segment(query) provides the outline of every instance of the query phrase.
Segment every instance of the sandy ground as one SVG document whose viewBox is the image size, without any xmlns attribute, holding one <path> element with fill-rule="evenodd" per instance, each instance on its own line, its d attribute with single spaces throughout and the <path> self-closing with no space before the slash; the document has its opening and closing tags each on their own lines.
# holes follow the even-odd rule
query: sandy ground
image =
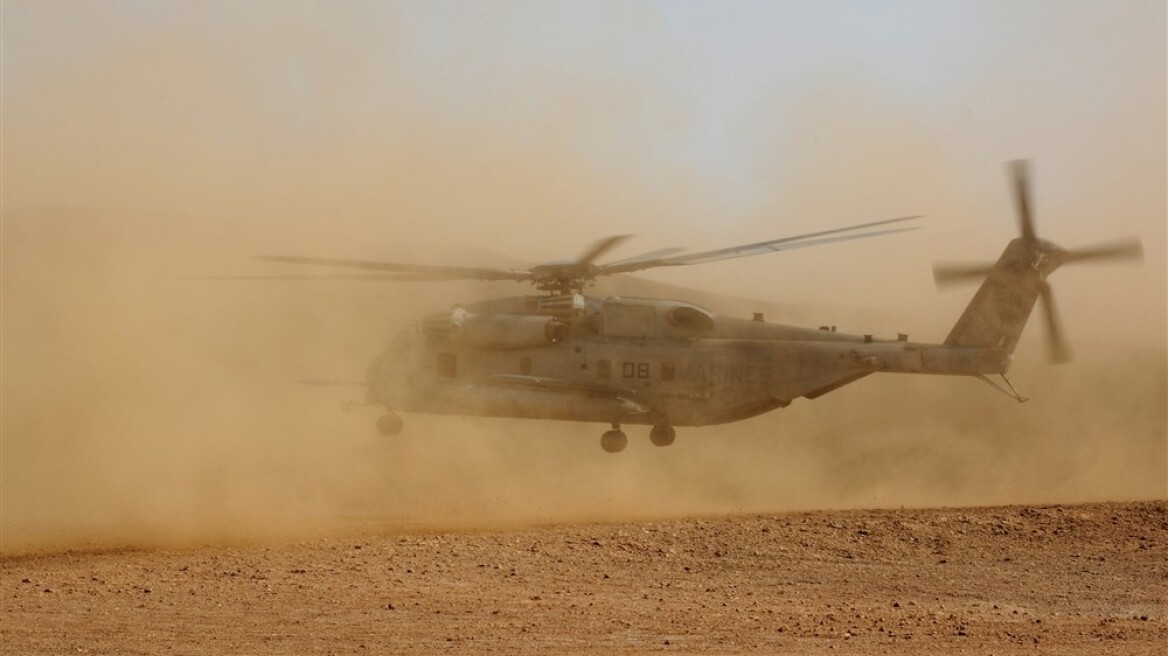
<svg viewBox="0 0 1168 656">
<path fill-rule="evenodd" d="M 503 530 L 497 532 L 404 534 L 365 530 L 347 536 L 276 545 L 213 546 L 178 550 L 109 550 L 21 555 L 0 560 L 3 621 L 0 625 L 0 645 L 10 654 L 427 653 L 445 651 L 468 653 L 956 653 L 1161 654 L 1168 642 L 1168 501 L 1065 506 L 823 512 Z"/>
</svg>

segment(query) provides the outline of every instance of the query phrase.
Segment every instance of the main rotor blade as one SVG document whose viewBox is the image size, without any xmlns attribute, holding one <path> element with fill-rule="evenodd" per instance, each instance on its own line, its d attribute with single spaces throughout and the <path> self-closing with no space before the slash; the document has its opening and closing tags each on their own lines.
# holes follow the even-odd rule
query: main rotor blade
<svg viewBox="0 0 1168 656">
<path fill-rule="evenodd" d="M 917 229 L 916 227 L 899 228 L 832 237 L 826 236 L 870 228 L 920 218 L 918 215 L 891 219 L 755 243 L 696 253 L 652 259 L 633 258 L 635 260 L 602 265 L 598 268 L 597 275 L 608 275 L 616 273 L 623 273 L 657 267 L 691 265 L 727 259 L 731 259 L 850 240 L 872 237 Z"/>
<path fill-rule="evenodd" d="M 588 249 L 577 258 L 575 264 L 583 268 L 590 264 L 606 252 L 620 243 L 630 238 L 633 235 L 615 235 L 597 241 L 591 245 Z"/>
<path fill-rule="evenodd" d="M 415 282 L 456 280 L 461 278 L 425 276 L 410 274 L 313 274 L 297 275 L 227 275 L 182 277 L 182 279 L 193 280 L 271 280 L 294 281 L 316 280 L 337 281 L 392 282 Z"/>
<path fill-rule="evenodd" d="M 933 270 L 936 287 L 941 287 L 950 285 L 984 280 L 993 270 L 993 264 L 956 264 L 934 263 Z"/>
<path fill-rule="evenodd" d="M 342 380 L 336 379 L 332 380 L 316 379 L 301 379 L 294 381 L 300 384 L 308 386 L 327 387 L 368 387 L 367 381 L 353 380 Z"/>
<path fill-rule="evenodd" d="M 1010 169 L 1014 190 L 1020 230 L 1022 237 L 1029 242 L 1033 242 L 1037 238 L 1031 209 L 1029 171 L 1029 160 L 1015 160 L 1010 162 Z"/>
<path fill-rule="evenodd" d="M 663 258 L 670 255 L 686 250 L 684 247 L 670 247 L 656 250 L 606 264 L 605 267 L 610 267 Z"/>
<path fill-rule="evenodd" d="M 1069 250 L 1063 259 L 1063 263 L 1105 260 L 1123 260 L 1130 259 L 1143 260 L 1143 252 L 1142 243 L 1137 239 L 1122 241 Z"/>
<path fill-rule="evenodd" d="M 486 268 L 407 264 L 389 262 L 275 255 L 266 255 L 253 258 L 260 260 L 296 264 L 305 264 L 391 272 L 406 274 L 412 274 L 417 277 L 403 277 L 402 280 L 448 280 L 465 279 L 488 280 L 512 280 L 519 281 L 531 279 L 531 274 L 524 271 L 509 271 Z"/>
<path fill-rule="evenodd" d="M 1046 322 L 1047 344 L 1048 357 L 1051 362 L 1057 364 L 1069 362 L 1072 358 L 1069 348 L 1064 338 L 1060 320 L 1054 302 L 1052 290 L 1049 284 L 1043 281 L 1040 290 Z"/>
</svg>

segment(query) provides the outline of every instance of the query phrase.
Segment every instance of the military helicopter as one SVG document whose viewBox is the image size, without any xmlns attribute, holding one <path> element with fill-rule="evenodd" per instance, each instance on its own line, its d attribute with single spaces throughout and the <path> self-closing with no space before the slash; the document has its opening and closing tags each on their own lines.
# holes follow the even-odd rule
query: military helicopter
<svg viewBox="0 0 1168 656">
<path fill-rule="evenodd" d="M 515 270 L 276 255 L 259 256 L 265 261 L 355 269 L 377 273 L 340 276 L 400 282 L 474 280 L 529 282 L 543 293 L 469 303 L 423 317 L 416 325 L 398 335 L 368 367 L 366 376 L 367 404 L 385 408 L 376 425 L 384 435 L 397 435 L 404 427 L 398 412 L 567 420 L 610 424 L 599 440 L 604 451 L 616 454 L 629 443 L 622 425 L 647 425 L 652 445 L 671 446 L 678 426 L 706 426 L 744 420 L 788 405 L 798 398 L 815 399 L 876 372 L 973 376 L 1023 403 L 1007 374 L 1016 344 L 1036 302 L 1043 301 L 1050 360 L 1063 363 L 1071 358 L 1046 278 L 1063 264 L 1143 257 L 1138 239 L 1068 251 L 1037 236 L 1031 206 L 1027 162 L 1016 161 L 1009 163 L 1021 235 L 1010 241 L 995 264 L 934 266 L 937 285 L 980 279 L 981 286 L 943 343 L 924 343 L 837 332 L 834 327 L 802 328 L 766 322 L 760 314 L 749 320 L 718 316 L 707 308 L 683 300 L 587 296 L 584 291 L 599 277 L 663 267 L 686 266 L 914 230 L 908 222 L 921 217 L 903 217 L 696 253 L 667 248 L 603 264 L 595 262 L 629 237 L 616 235 L 596 242 L 575 260 L 552 262 Z"/>
</svg>

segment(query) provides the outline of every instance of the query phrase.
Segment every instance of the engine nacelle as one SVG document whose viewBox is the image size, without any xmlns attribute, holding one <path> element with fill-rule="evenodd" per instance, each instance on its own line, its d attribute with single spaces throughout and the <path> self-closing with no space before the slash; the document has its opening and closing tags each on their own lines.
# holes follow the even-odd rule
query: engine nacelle
<svg viewBox="0 0 1168 656">
<path fill-rule="evenodd" d="M 603 306 L 603 334 L 608 337 L 664 338 L 697 340 L 706 337 L 715 331 L 716 323 L 715 314 L 694 304 L 668 300 L 611 297 L 605 298 Z"/>
<path fill-rule="evenodd" d="M 715 320 L 712 313 L 692 305 L 676 305 L 665 312 L 665 318 L 669 325 L 685 334 L 692 339 L 699 339 L 713 332 L 715 325 Z"/>
<path fill-rule="evenodd" d="M 556 343 L 566 338 L 570 333 L 570 327 L 566 323 L 554 318 L 543 316 L 517 315 L 502 314 L 504 315 L 479 316 L 471 315 L 460 323 L 451 325 L 451 338 L 455 341 L 475 348 L 491 350 L 512 350 L 543 347 Z"/>
</svg>

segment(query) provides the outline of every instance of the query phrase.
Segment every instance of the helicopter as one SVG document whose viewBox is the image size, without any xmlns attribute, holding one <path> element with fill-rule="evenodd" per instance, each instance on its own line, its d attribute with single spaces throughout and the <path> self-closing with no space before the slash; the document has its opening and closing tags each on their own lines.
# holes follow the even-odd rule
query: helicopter
<svg viewBox="0 0 1168 656">
<path fill-rule="evenodd" d="M 1071 359 L 1047 277 L 1064 264 L 1142 258 L 1142 246 L 1137 238 L 1068 251 L 1037 236 L 1031 205 L 1028 161 L 1008 162 L 1020 234 L 1009 242 L 995 264 L 934 265 L 937 285 L 980 280 L 980 286 L 946 338 L 940 343 L 912 342 L 902 333 L 892 340 L 839 332 L 832 326 L 805 328 L 766 322 L 760 313 L 749 319 L 722 317 L 698 304 L 682 300 L 586 295 L 586 289 L 598 278 L 654 268 L 684 266 L 892 234 L 915 229 L 916 216 L 901 217 L 697 253 L 668 248 L 602 264 L 596 262 L 629 236 L 617 235 L 598 240 L 574 260 L 556 261 L 513 270 L 280 255 L 257 256 L 263 261 L 361 270 L 368 273 L 332 277 L 408 282 L 470 280 L 527 282 L 541 293 L 468 303 L 426 316 L 396 337 L 366 368 L 366 404 L 384 408 L 376 429 L 388 437 L 404 430 L 400 412 L 564 420 L 609 424 L 599 443 L 607 453 L 623 452 L 629 442 L 622 425 L 649 425 L 649 441 L 660 448 L 674 444 L 677 427 L 700 427 L 740 421 L 787 406 L 798 398 L 815 399 L 875 373 L 886 372 L 976 377 L 1017 401 L 1025 403 L 1008 376 L 1015 348 L 1035 304 L 1043 305 L 1049 359 L 1058 364 Z"/>
</svg>

